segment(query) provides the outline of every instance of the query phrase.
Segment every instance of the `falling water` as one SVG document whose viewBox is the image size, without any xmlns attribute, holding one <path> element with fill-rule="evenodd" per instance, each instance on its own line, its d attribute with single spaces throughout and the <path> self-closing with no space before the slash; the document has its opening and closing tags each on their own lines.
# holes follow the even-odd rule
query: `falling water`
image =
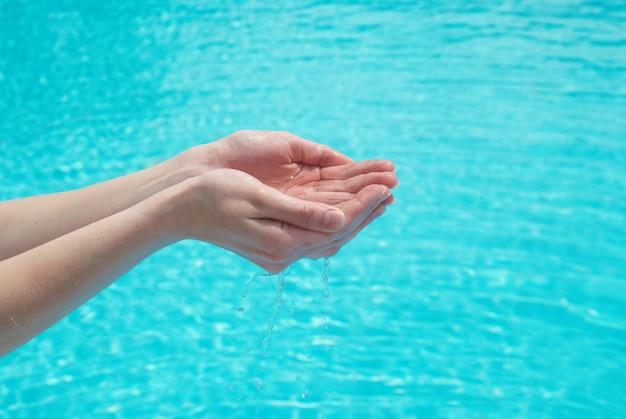
<svg viewBox="0 0 626 419">
<path fill-rule="evenodd" d="M 277 274 L 267 274 L 268 276 L 272 276 L 276 278 L 277 287 L 276 289 L 275 298 L 271 313 L 268 322 L 266 329 L 266 335 L 262 342 L 262 348 L 261 353 L 263 357 L 266 357 L 268 352 L 271 339 L 272 332 L 276 322 L 277 317 L 281 310 L 283 301 L 282 296 L 285 278 L 289 272 L 289 268 L 287 270 Z"/>
</svg>

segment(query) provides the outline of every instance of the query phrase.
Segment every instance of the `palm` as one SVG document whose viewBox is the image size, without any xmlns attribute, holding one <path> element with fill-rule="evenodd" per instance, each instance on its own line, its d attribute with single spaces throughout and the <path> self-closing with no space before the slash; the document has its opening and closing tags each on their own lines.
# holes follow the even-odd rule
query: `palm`
<svg viewBox="0 0 626 419">
<path fill-rule="evenodd" d="M 355 162 L 325 146 L 302 139 L 287 133 L 262 131 L 240 131 L 221 140 L 194 149 L 190 165 L 202 168 L 208 179 L 215 175 L 218 187 L 224 188 L 223 196 L 244 197 L 233 206 L 235 213 L 230 210 L 223 212 L 234 216 L 235 220 L 248 217 L 245 227 L 238 221 L 218 234 L 222 225 L 214 226 L 209 236 L 218 236 L 214 242 L 239 254 L 273 272 L 281 271 L 290 263 L 303 257 L 318 257 L 331 255 L 380 214 L 393 199 L 388 190 L 397 185 L 393 164 L 383 160 L 371 160 Z M 340 208 L 345 218 L 339 230 L 329 229 L 324 220 L 329 211 L 328 205 Z M 301 200 L 325 205 L 305 205 Z M 269 241 L 259 242 L 262 237 L 270 237 Z M 237 219 L 236 210 L 244 211 Z M 228 208 L 228 201 L 219 201 Z M 213 211 L 201 211 L 205 216 Z M 232 234 L 239 230 L 241 235 Z"/>
<path fill-rule="evenodd" d="M 289 195 L 302 199 L 336 205 L 350 198 L 358 191 L 355 187 L 357 182 L 350 177 L 361 175 L 350 159 L 317 144 L 311 143 L 285 133 L 267 132 L 240 132 L 226 138 L 221 148 L 220 159 L 224 166 L 246 172 L 265 184 Z"/>
</svg>

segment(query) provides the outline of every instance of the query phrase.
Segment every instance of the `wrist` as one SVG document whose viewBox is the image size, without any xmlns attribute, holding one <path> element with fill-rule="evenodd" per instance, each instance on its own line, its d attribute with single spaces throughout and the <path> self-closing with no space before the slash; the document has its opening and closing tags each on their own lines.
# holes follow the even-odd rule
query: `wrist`
<svg viewBox="0 0 626 419">
<path fill-rule="evenodd" d="M 192 210 L 193 204 L 192 200 L 195 196 L 193 190 L 200 172 L 185 179 L 181 178 L 178 182 L 154 195 L 142 203 L 143 207 L 140 210 L 146 218 L 148 229 L 154 233 L 153 239 L 159 242 L 161 247 L 169 245 L 182 240 L 193 238 L 193 221 L 195 217 Z"/>
<path fill-rule="evenodd" d="M 213 143 L 208 143 L 192 147 L 182 152 L 160 165 L 159 169 L 163 170 L 167 179 L 166 183 L 168 187 L 176 185 L 203 174 L 210 170 L 220 168 L 221 164 L 217 152 L 217 145 Z"/>
</svg>

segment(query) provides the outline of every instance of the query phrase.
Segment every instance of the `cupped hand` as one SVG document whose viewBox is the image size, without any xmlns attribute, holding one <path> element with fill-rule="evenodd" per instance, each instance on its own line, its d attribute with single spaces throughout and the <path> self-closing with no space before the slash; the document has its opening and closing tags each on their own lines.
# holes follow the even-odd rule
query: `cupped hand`
<svg viewBox="0 0 626 419">
<path fill-rule="evenodd" d="M 393 189 L 397 184 L 393 163 L 385 160 L 371 160 L 355 163 L 349 158 L 326 146 L 306 140 L 286 132 L 264 131 L 239 131 L 196 151 L 196 160 L 200 161 L 210 159 L 212 166 L 239 170 L 249 174 L 265 184 L 293 197 L 322 204 L 333 205 L 339 204 L 368 185 L 383 185 Z M 300 214 L 302 221 L 298 226 L 320 231 L 335 230 L 340 224 L 329 225 L 320 222 L 321 218 L 308 213 Z M 318 204 L 318 213 L 330 209 Z M 205 167 L 211 165 L 205 161 Z"/>
<path fill-rule="evenodd" d="M 223 139 L 194 148 L 187 156 L 187 162 L 204 174 L 195 181 L 208 187 L 199 196 L 226 197 L 222 202 L 214 202 L 203 214 L 208 217 L 215 208 L 218 216 L 223 222 L 196 238 L 212 242 L 235 252 L 270 271 L 281 270 L 300 258 L 328 256 L 333 254 L 384 211 L 393 200 L 389 190 L 398 184 L 393 163 L 383 160 L 372 160 L 356 162 L 326 146 L 309 141 L 285 132 L 263 131 L 239 131 Z"/>
<path fill-rule="evenodd" d="M 242 130 L 214 142 L 195 147 L 190 150 L 190 155 L 186 156 L 186 163 L 201 167 L 198 172 L 202 173 L 215 168 L 227 168 L 241 170 L 253 176 L 268 185 L 283 191 L 298 185 L 304 185 L 308 190 L 308 183 L 323 180 L 345 179 L 354 176 L 355 172 L 350 170 L 353 160 L 327 146 L 303 139 L 287 132 Z M 383 160 L 370 160 L 358 166 L 362 173 L 379 172 L 393 172 L 393 164 Z"/>
<path fill-rule="evenodd" d="M 278 187 L 288 180 L 301 173 L 304 168 L 320 169 L 352 163 L 352 160 L 327 146 L 309 141 L 286 132 L 270 131 L 253 131 L 249 130 L 237 132 L 211 144 L 220 167 L 240 170 L 250 174 L 269 186 Z"/>
<path fill-rule="evenodd" d="M 334 254 L 359 231 L 384 211 L 391 198 L 390 188 L 384 185 L 370 184 L 361 187 L 366 176 L 358 175 L 326 184 L 325 189 L 309 194 L 323 201 L 332 202 L 343 216 L 341 227 L 330 232 L 311 231 L 306 225 L 309 221 L 302 214 L 315 214 L 320 203 L 301 199 L 282 192 L 239 170 L 229 169 L 214 169 L 183 183 L 184 193 L 176 200 L 178 225 L 177 229 L 184 238 L 193 238 L 212 243 L 229 250 L 251 261 L 269 272 L 279 272 L 301 258 Z"/>
</svg>

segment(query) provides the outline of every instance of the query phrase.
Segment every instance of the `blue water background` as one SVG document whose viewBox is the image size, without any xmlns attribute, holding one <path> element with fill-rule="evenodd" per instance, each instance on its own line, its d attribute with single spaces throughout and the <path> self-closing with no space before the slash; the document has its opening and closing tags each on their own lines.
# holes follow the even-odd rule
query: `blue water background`
<svg viewBox="0 0 626 419">
<path fill-rule="evenodd" d="M 277 299 L 277 277 L 260 277 L 246 288 L 257 267 L 206 243 L 183 242 L 156 254 L 41 336 L 0 361 L 0 418 L 77 417 L 447 417 L 617 418 L 626 415 L 626 9 L 624 1 L 312 1 L 30 1 L 0 0 L 0 199 L 76 188 L 147 167 L 197 143 L 214 140 L 242 128 L 286 130 L 329 145 L 356 159 L 381 157 L 395 161 L 401 182 L 394 207 L 330 260 L 327 286 L 322 261 L 303 261 L 293 266 Z M 263 342 L 281 303 L 269 344 Z"/>
</svg>

